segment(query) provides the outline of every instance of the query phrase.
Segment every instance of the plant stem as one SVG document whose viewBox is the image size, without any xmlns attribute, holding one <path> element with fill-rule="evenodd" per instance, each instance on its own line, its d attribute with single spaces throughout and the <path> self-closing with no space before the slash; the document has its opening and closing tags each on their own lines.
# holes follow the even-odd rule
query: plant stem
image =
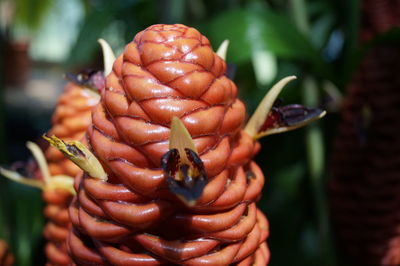
<svg viewBox="0 0 400 266">
<path fill-rule="evenodd" d="M 322 259 L 324 260 L 324 265 L 335 265 L 334 258 L 334 254 L 331 239 L 328 211 L 328 206 L 325 191 L 325 181 L 323 177 L 325 165 L 324 152 L 324 147 L 323 134 L 319 125 L 314 123 L 306 129 L 306 147 L 309 173 L 311 178 L 311 187 L 314 194 L 314 200 L 318 218 L 319 240 L 321 244 L 320 254 Z M 304 34 L 309 36 L 310 32 L 310 27 L 306 10 L 306 4 L 305 0 L 290 0 L 291 11 L 295 22 L 299 29 Z M 303 101 L 306 106 L 314 107 L 319 105 L 319 95 L 316 81 L 314 77 L 308 76 L 304 79 L 303 86 Z"/>
<path fill-rule="evenodd" d="M 323 265 L 334 265 L 334 254 L 331 240 L 329 218 L 328 207 L 325 189 L 324 171 L 325 167 L 323 134 L 320 126 L 316 123 L 309 126 L 306 130 L 306 145 L 308 164 L 312 190 L 314 194 L 314 199 L 318 217 L 319 238 L 321 245 L 321 257 L 325 260 Z M 307 106 L 316 106 L 318 102 L 318 91 L 317 84 L 314 78 L 310 77 L 306 77 L 303 84 L 304 92 L 303 90 L 304 104 Z"/>
<path fill-rule="evenodd" d="M 307 13 L 306 9 L 305 0 L 290 0 L 290 5 L 293 18 L 297 26 L 301 32 L 305 35 L 309 33 L 310 29 L 310 28 L 307 17 Z"/>
</svg>

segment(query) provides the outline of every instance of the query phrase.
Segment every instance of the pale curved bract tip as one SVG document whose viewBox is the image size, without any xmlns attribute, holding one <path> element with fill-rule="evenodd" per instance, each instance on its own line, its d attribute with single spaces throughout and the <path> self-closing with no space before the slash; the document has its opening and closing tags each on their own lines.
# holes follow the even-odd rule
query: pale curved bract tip
<svg viewBox="0 0 400 266">
<path fill-rule="evenodd" d="M 54 190 L 57 189 L 63 189 L 69 192 L 70 194 L 75 195 L 76 195 L 76 192 L 74 188 L 74 178 L 64 175 L 55 175 L 57 176 L 53 176 L 50 183 L 48 185 L 47 183 L 47 188 L 50 189 Z"/>
<path fill-rule="evenodd" d="M 193 150 L 196 154 L 198 153 L 196 147 L 190 134 L 183 123 L 181 121 L 178 117 L 174 116 L 172 119 L 171 124 L 171 129 L 169 139 L 169 149 L 177 149 L 180 155 L 182 160 L 186 160 L 188 161 L 186 154 L 185 149 L 186 148 Z"/>
<path fill-rule="evenodd" d="M 29 141 L 27 141 L 26 146 L 31 152 L 34 158 L 38 165 L 43 177 L 45 183 L 47 183 L 50 181 L 51 175 L 48 166 L 47 161 L 44 154 L 42 150 L 36 143 Z"/>
<path fill-rule="evenodd" d="M 247 134 L 254 138 L 257 136 L 258 132 L 263 124 L 274 103 L 285 86 L 291 81 L 297 78 L 296 76 L 289 76 L 282 79 L 272 87 L 264 97 L 256 109 L 256 110 L 249 120 L 244 129 Z"/>
<path fill-rule="evenodd" d="M 99 38 L 98 41 L 101 46 L 103 54 L 104 71 L 104 75 L 106 76 L 112 72 L 113 65 L 116 58 L 112 49 L 108 43 L 108 42 L 103 39 Z"/>
<path fill-rule="evenodd" d="M 38 165 L 43 177 L 43 180 L 39 180 L 34 178 L 28 178 L 21 175 L 17 172 L 0 167 L 0 174 L 9 179 L 15 182 L 32 187 L 35 187 L 44 190 L 51 189 L 49 190 L 62 189 L 69 191 L 72 195 L 76 194 L 74 190 L 73 184 L 74 180 L 72 177 L 64 175 L 51 176 L 49 171 L 47 162 L 43 153 L 40 147 L 36 143 L 28 141 L 26 144 L 27 148 L 31 151 Z"/>
<path fill-rule="evenodd" d="M 22 176 L 18 173 L 14 171 L 5 169 L 5 168 L 0 167 L 0 174 L 9 179 L 17 183 L 25 185 L 32 187 L 35 187 L 40 189 L 43 190 L 45 186 L 45 183 L 42 181 L 36 179 L 24 177 Z"/>
<path fill-rule="evenodd" d="M 229 40 L 227 39 L 223 41 L 217 50 L 217 55 L 221 57 L 224 61 L 226 61 L 227 49 L 228 51 L 229 44 Z"/>
</svg>

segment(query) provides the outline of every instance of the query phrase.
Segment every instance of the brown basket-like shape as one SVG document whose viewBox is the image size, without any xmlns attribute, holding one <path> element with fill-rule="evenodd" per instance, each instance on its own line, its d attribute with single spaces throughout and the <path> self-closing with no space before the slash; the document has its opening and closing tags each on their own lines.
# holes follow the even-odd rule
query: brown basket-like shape
<svg viewBox="0 0 400 266">
<path fill-rule="evenodd" d="M 0 265 L 3 266 L 10 266 L 14 265 L 14 257 L 5 241 L 0 239 Z"/>
<path fill-rule="evenodd" d="M 107 77 L 106 86 L 101 102 L 93 111 L 92 126 L 87 133 L 87 141 L 92 151 L 100 160 L 109 176 L 107 182 L 85 175 L 76 180 L 75 186 L 78 193 L 70 208 L 70 217 L 73 224 L 67 243 L 72 259 L 79 265 L 170 265 L 174 264 L 191 265 L 267 265 L 269 258 L 269 253 L 265 240 L 268 234 L 267 218 L 254 206 L 260 195 L 265 180 L 261 171 L 251 159 L 259 147 L 242 129 L 246 109 L 237 96 L 237 89 L 234 83 L 225 76 L 226 65 L 222 59 L 212 51 L 209 41 L 196 30 L 182 25 L 154 25 L 139 33 L 115 62 L 112 73 Z M 190 132 L 207 173 L 209 181 L 196 205 L 191 208 L 186 207 L 169 191 L 164 174 L 160 166 L 160 159 L 168 150 L 171 118 L 178 116 Z"/>
<path fill-rule="evenodd" d="M 361 40 L 366 42 L 378 34 L 383 33 L 391 29 L 395 26 L 400 27 L 400 0 L 362 0 L 362 19 Z"/>
<path fill-rule="evenodd" d="M 389 266 L 400 265 L 400 217 L 398 213 L 400 209 L 400 145 L 400 121 L 398 117 L 400 113 L 400 78 L 398 72 L 400 65 L 400 49 L 398 45 L 386 45 L 382 44 L 368 51 L 353 80 L 348 89 L 332 161 L 334 177 L 330 185 L 332 209 L 336 232 L 338 250 L 354 265 L 382 265 Z M 400 0 L 363 0 L 362 5 L 362 13 L 361 42 L 368 41 L 375 36 L 385 32 L 396 26 L 400 26 Z"/>
<path fill-rule="evenodd" d="M 70 81 L 66 86 L 58 101 L 55 112 L 52 118 L 52 127 L 48 134 L 51 135 L 56 135 L 64 140 L 81 139 L 84 135 L 91 122 L 91 109 L 98 103 L 98 99 L 91 94 L 84 91 L 82 87 Z M 48 261 L 48 265 L 68 265 L 70 261 L 67 251 L 65 242 L 70 224 L 68 214 L 68 206 L 72 199 L 72 194 L 64 190 L 59 189 L 55 190 L 49 190 L 45 189 L 43 192 L 43 198 L 47 204 L 45 208 L 44 213 L 48 221 L 44 229 L 44 235 L 47 240 L 45 251 Z M 55 148 L 50 146 L 45 152 L 49 167 L 49 171 L 52 176 L 61 174 L 75 177 L 81 170 L 69 160 L 64 157 L 62 153 Z"/>
<path fill-rule="evenodd" d="M 400 79 L 397 72 L 400 66 L 400 48 L 387 46 L 372 49 L 365 59 L 358 72 L 354 81 L 350 87 L 343 113 L 343 120 L 340 126 L 333 161 L 333 168 L 334 178 L 331 183 L 331 190 L 333 213 L 338 239 L 338 247 L 358 265 L 400 265 L 400 233 L 398 229 L 400 224 L 400 218 L 397 214 L 400 209 L 400 150 L 400 122 L 397 116 L 400 115 Z"/>
</svg>

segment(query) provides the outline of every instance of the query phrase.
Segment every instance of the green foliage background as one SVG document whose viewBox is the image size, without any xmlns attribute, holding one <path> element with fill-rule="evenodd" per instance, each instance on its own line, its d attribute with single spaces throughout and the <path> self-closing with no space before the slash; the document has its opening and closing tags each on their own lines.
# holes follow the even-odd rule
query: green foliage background
<svg viewBox="0 0 400 266">
<path fill-rule="evenodd" d="M 99 53 L 97 41 L 112 24 L 118 22 L 122 33 L 120 43 L 128 43 L 138 31 L 157 23 L 183 23 L 197 28 L 208 37 L 215 49 L 225 38 L 230 40 L 227 61 L 236 65 L 235 80 L 250 114 L 274 82 L 287 75 L 297 75 L 298 79 L 288 86 L 282 94 L 285 103 L 302 103 L 308 106 L 320 106 L 328 109 L 329 113 L 323 120 L 303 129 L 261 139 L 263 149 L 255 159 L 263 169 L 266 177 L 266 183 L 259 206 L 266 214 L 270 222 L 271 233 L 268 241 L 272 256 L 270 265 L 342 265 L 334 249 L 334 238 L 331 232 L 326 189 L 329 176 L 329 157 L 339 115 L 336 110 L 327 104 L 327 89 L 332 88 L 343 94 L 362 53 L 367 48 L 358 45 L 358 27 L 361 8 L 359 1 L 336 0 L 209 0 L 117 0 L 113 1 L 99 0 L 82 0 L 85 16 L 77 39 L 64 66 L 66 70 L 91 63 Z M 43 225 L 42 206 L 39 191 L 25 187 L 0 179 L 0 236 L 7 239 L 11 244 L 19 265 L 43 265 L 43 242 L 41 231 Z M 19 21 L 32 25 L 33 31 L 40 20 L 39 14 L 45 14 L 49 1 L 39 1 L 19 0 L 21 8 Z M 42 10 L 31 10 L 28 6 L 42 7 Z M 2 163 L 8 163 L 4 153 Z M 396 33 L 391 37 L 398 38 L 400 34 Z"/>
</svg>

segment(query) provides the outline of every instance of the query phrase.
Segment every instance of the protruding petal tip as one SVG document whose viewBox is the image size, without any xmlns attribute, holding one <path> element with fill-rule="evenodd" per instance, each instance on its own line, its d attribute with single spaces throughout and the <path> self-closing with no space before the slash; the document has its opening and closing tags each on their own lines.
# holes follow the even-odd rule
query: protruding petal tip
<svg viewBox="0 0 400 266">
<path fill-rule="evenodd" d="M 51 178 L 47 162 L 42 150 L 36 143 L 29 141 L 26 144 L 27 147 L 31 152 L 34 158 L 38 165 L 42 175 L 45 183 L 49 182 L 50 178 Z"/>
<path fill-rule="evenodd" d="M 61 189 L 66 190 L 73 195 L 76 195 L 76 192 L 74 188 L 74 178 L 64 175 L 56 175 L 58 176 L 54 176 L 51 178 L 51 182 L 48 183 L 50 184 L 46 184 L 46 188 L 51 189 Z"/>
<path fill-rule="evenodd" d="M 289 76 L 284 78 L 274 85 L 268 92 L 262 100 L 258 106 L 256 110 L 249 120 L 245 128 L 246 133 L 255 138 L 263 124 L 264 124 L 271 109 L 278 96 L 282 90 L 288 83 L 296 78 L 296 76 Z"/>
<path fill-rule="evenodd" d="M 245 130 L 249 135 L 255 139 L 258 139 L 265 136 L 285 132 L 301 127 L 321 118 L 326 114 L 326 111 L 316 108 L 308 108 L 301 105 L 295 104 L 283 106 L 277 106 L 276 104 L 278 95 L 287 83 L 296 78 L 295 76 L 290 76 L 283 79 L 273 86 L 263 99 L 250 119 L 245 128 Z"/>
<path fill-rule="evenodd" d="M 268 116 L 264 124 L 254 138 L 258 139 L 265 136 L 290 131 L 299 128 L 308 124 L 325 116 L 326 111 L 322 110 L 318 108 L 307 108 L 301 105 L 294 104 L 280 107 L 273 107 Z"/>
<path fill-rule="evenodd" d="M 106 181 L 108 177 L 101 164 L 91 151 L 84 145 L 78 141 L 74 141 L 66 142 L 53 135 L 53 136 L 49 137 L 45 135 L 42 137 L 49 142 L 53 146 L 59 150 L 69 159 L 73 162 L 84 171 L 88 173 L 92 177 L 100 179 Z"/>
<path fill-rule="evenodd" d="M 208 182 L 208 178 L 201 160 L 195 152 L 189 149 L 185 149 L 185 153 L 191 163 L 187 164 L 181 162 L 181 157 L 177 149 L 171 149 L 162 157 L 161 166 L 166 176 L 166 181 L 171 192 L 177 196 L 186 206 L 191 207 L 195 206 L 203 191 Z"/>
<path fill-rule="evenodd" d="M 105 77 L 103 72 L 89 69 L 81 71 L 80 72 L 76 74 L 72 73 L 66 73 L 65 76 L 66 79 L 76 84 L 84 89 L 88 92 L 90 93 L 91 97 L 92 97 L 99 100 L 100 98 L 99 91 L 101 92 L 105 87 Z"/>
<path fill-rule="evenodd" d="M 173 116 L 171 123 L 171 130 L 169 140 L 169 151 L 161 158 L 161 168 L 163 169 L 169 189 L 174 194 L 188 207 L 192 207 L 196 205 L 198 199 L 202 194 L 204 188 L 208 182 L 208 178 L 203 163 L 198 155 L 195 145 L 189 132 L 179 118 Z"/>
<path fill-rule="evenodd" d="M 197 153 L 197 150 L 192 138 L 185 126 L 178 117 L 174 116 L 172 119 L 171 124 L 171 129 L 169 139 L 169 148 L 170 150 L 177 149 L 181 157 L 182 162 L 186 162 L 187 163 L 189 162 L 186 155 L 185 149 L 187 148 Z"/>
</svg>

